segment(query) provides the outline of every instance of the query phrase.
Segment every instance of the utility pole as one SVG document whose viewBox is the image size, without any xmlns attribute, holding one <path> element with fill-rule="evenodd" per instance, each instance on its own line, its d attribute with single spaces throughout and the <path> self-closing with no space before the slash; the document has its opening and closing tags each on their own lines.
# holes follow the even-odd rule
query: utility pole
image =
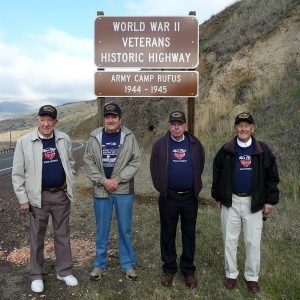
<svg viewBox="0 0 300 300">
<path fill-rule="evenodd" d="M 9 149 L 11 149 L 12 139 L 12 131 L 10 128 L 10 136 Z"/>
</svg>

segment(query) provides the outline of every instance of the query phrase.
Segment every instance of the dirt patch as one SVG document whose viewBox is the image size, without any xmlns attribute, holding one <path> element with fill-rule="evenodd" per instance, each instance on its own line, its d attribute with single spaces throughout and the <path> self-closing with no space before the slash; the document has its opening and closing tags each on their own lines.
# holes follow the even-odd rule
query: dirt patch
<svg viewBox="0 0 300 300">
<path fill-rule="evenodd" d="M 95 254 L 94 247 L 94 242 L 87 239 L 84 238 L 80 239 L 71 239 L 71 246 L 74 264 L 79 265 L 83 265 L 88 262 L 89 262 L 93 259 Z M 7 255 L 7 251 L 0 251 L 0 258 L 5 258 L 6 256 L 6 260 L 11 263 L 18 266 L 23 265 L 29 262 L 30 258 L 30 246 L 24 246 L 20 248 L 16 248 Z M 48 239 L 45 243 L 44 256 L 46 260 L 55 261 L 54 247 L 54 243 Z M 111 250 L 109 254 L 113 254 L 114 251 Z"/>
</svg>

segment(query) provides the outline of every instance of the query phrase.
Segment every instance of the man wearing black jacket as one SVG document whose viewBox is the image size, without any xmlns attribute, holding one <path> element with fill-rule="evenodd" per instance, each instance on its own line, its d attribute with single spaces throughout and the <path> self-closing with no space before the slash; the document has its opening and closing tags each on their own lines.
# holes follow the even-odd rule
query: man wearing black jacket
<svg viewBox="0 0 300 300">
<path fill-rule="evenodd" d="M 204 166 L 205 157 L 203 147 L 200 141 L 194 136 L 186 131 L 186 121 L 184 113 L 180 111 L 174 111 L 169 116 L 169 131 L 153 145 L 150 164 L 151 175 L 154 186 L 160 193 L 159 200 L 160 221 L 161 229 L 161 238 L 160 240 L 163 274 L 161 282 L 163 286 L 171 286 L 173 281 L 173 276 L 178 270 L 175 244 L 177 223 L 180 215 L 181 222 L 182 238 L 182 254 L 180 258 L 180 270 L 185 279 L 186 286 L 194 289 L 197 285 L 197 279 L 195 275 L 195 267 L 193 263 L 195 250 L 195 230 L 198 207 L 198 195 L 202 188 L 201 176 Z"/>
<path fill-rule="evenodd" d="M 243 228 L 246 252 L 246 258 L 244 275 L 247 286 L 250 291 L 254 293 L 258 292 L 260 289 L 258 282 L 260 266 L 260 246 L 263 223 L 263 215 L 267 216 L 271 214 L 274 205 L 278 203 L 279 199 L 279 191 L 277 186 L 279 182 L 279 177 L 275 158 L 273 154 L 266 144 L 256 140 L 253 136 L 255 128 L 254 120 L 251 114 L 247 113 L 241 113 L 236 116 L 235 125 L 236 137 L 221 147 L 215 157 L 213 164 L 213 173 L 212 196 L 216 201 L 216 205 L 221 211 L 221 223 L 223 235 L 225 252 L 225 279 L 224 284 L 226 288 L 231 289 L 235 288 L 238 273 L 236 257 L 239 235 L 242 226 Z"/>
</svg>

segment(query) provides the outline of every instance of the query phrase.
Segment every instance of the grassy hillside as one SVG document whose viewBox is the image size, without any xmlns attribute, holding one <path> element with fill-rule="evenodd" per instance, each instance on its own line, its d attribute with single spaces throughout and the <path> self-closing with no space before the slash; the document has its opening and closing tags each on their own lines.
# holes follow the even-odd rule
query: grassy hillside
<svg viewBox="0 0 300 300">
<path fill-rule="evenodd" d="M 235 53 L 245 46 L 254 45 L 257 39 L 265 37 L 266 35 L 275 30 L 278 24 L 300 3 L 299 0 L 245 0 L 243 1 L 239 1 L 225 10 L 202 26 L 204 32 L 200 29 L 200 52 L 209 52 L 213 51 L 220 57 L 225 55 L 228 60 L 231 55 Z M 223 62 L 227 61 L 225 60 L 223 56 Z M 206 25 L 210 26 L 208 29 Z"/>
<path fill-rule="evenodd" d="M 275 66 L 256 66 L 260 72 L 248 61 L 244 62 L 243 58 L 247 53 L 251 56 L 251 50 L 260 41 L 266 41 L 279 32 L 278 25 L 290 18 L 291 14 L 296 15 L 295 19 L 300 30 L 299 0 L 288 0 L 284 1 L 272 0 L 244 0 L 236 3 L 208 21 L 200 27 L 200 58 L 216 55 L 213 65 L 204 69 L 201 87 L 201 97 L 205 98 L 215 80 L 224 80 L 224 76 L 220 78 L 216 77 L 229 65 L 228 61 L 235 55 L 235 64 L 239 65 L 230 74 L 232 78 L 220 84 L 219 91 L 214 98 L 220 97 L 219 102 L 215 103 L 209 114 L 209 120 L 206 124 L 205 128 L 201 127 L 201 137 L 206 147 L 208 157 L 205 172 L 208 187 L 211 182 L 211 164 L 215 153 L 223 143 L 233 136 L 233 118 L 236 112 L 243 110 L 248 110 L 253 112 L 258 127 L 255 134 L 270 145 L 277 157 L 281 178 L 282 196 L 297 200 L 299 196 L 299 162 L 297 158 L 300 146 L 299 139 L 299 129 L 300 113 L 299 104 L 300 56 L 298 50 L 277 63 L 278 74 L 274 73 Z M 295 38 L 290 43 L 298 44 L 297 50 L 300 46 L 299 39 Z M 200 106 L 205 115 L 206 102 Z M 286 47 L 289 45 L 279 44 L 274 47 Z M 237 58 L 241 49 L 248 49 L 241 51 L 240 62 Z M 225 93 L 227 98 L 221 98 Z M 268 47 L 272 49 L 272 43 Z M 218 113 L 213 112 L 218 109 Z M 287 32 L 289 27 L 285 28 Z M 263 47 L 260 51 L 264 51 Z"/>
<path fill-rule="evenodd" d="M 266 91 L 264 96 L 252 99 L 251 106 L 256 117 L 257 122 L 259 126 L 257 130 L 257 136 L 263 140 L 268 141 L 277 157 L 281 179 L 282 197 L 291 201 L 295 201 L 299 200 L 300 182 L 299 172 L 300 168 L 299 155 L 300 141 L 300 65 L 296 60 L 292 60 L 288 66 L 287 64 L 286 70 L 282 77 L 275 83 L 266 83 L 265 87 Z"/>
</svg>

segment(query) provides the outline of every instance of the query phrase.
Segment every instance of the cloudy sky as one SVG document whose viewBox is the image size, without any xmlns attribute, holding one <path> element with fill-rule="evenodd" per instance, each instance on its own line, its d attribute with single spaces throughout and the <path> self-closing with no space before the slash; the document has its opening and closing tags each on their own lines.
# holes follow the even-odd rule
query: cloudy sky
<svg viewBox="0 0 300 300">
<path fill-rule="evenodd" d="M 39 0 L 2 0 L 0 6 L 0 101 L 24 101 L 29 104 L 53 103 L 54 104 L 74 101 L 95 99 L 94 90 L 94 75 L 96 68 L 94 61 L 94 21 L 98 11 L 104 11 L 105 16 L 183 16 L 188 15 L 189 11 L 196 11 L 196 15 L 200 24 L 236 1 L 232 0 L 121 0 Z"/>
</svg>

